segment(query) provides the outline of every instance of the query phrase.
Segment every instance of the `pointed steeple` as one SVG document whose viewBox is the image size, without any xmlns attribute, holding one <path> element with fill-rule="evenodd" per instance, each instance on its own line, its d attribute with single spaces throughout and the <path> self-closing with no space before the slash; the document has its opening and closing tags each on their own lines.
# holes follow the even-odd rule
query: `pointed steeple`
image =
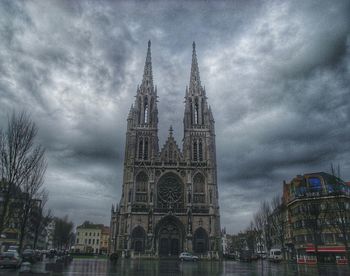
<svg viewBox="0 0 350 276">
<path fill-rule="evenodd" d="M 196 48 L 195 42 L 193 42 L 192 47 L 193 45 L 192 59 L 191 70 L 190 83 L 189 88 L 189 92 L 192 94 L 197 93 L 195 92 L 200 93 L 201 87 L 200 77 L 198 63 L 197 61 Z"/>
<path fill-rule="evenodd" d="M 140 89 L 143 93 L 144 92 L 148 91 L 153 92 L 153 78 L 152 69 L 151 50 L 151 42 L 149 39 L 148 43 L 148 47 L 146 59 L 144 69 L 144 71 L 142 83 Z M 149 90 L 147 89 L 150 88 Z"/>
<path fill-rule="evenodd" d="M 169 132 L 169 137 L 173 137 L 173 130 L 172 125 L 170 125 Z"/>
</svg>

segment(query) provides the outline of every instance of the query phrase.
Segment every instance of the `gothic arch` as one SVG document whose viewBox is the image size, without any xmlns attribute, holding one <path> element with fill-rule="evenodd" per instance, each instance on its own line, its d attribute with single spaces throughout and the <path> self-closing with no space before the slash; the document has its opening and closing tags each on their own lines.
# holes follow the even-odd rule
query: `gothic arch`
<svg viewBox="0 0 350 276">
<path fill-rule="evenodd" d="M 183 224 L 176 216 L 168 215 L 159 221 L 156 226 L 155 231 L 156 236 L 155 241 L 155 246 L 160 256 L 167 256 L 171 255 L 176 256 L 183 251 L 185 236 L 185 228 Z"/>
<path fill-rule="evenodd" d="M 144 252 L 145 249 L 146 233 L 142 226 L 138 226 L 134 228 L 131 235 L 132 242 L 131 243 L 132 249 L 136 252 Z"/>
<path fill-rule="evenodd" d="M 197 172 L 193 178 L 193 203 L 205 203 L 205 178 L 202 173 Z"/>
<path fill-rule="evenodd" d="M 148 175 L 143 171 L 142 171 L 137 174 L 135 184 L 136 202 L 147 202 L 148 183 Z"/>
<path fill-rule="evenodd" d="M 208 247 L 209 243 L 208 235 L 204 228 L 200 227 L 195 230 L 193 237 L 193 250 L 195 253 L 204 254 L 208 251 Z"/>
</svg>

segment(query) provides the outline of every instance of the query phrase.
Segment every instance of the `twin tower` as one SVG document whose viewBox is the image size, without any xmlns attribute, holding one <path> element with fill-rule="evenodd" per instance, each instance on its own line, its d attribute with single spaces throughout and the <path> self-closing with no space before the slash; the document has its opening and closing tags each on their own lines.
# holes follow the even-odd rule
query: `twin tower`
<svg viewBox="0 0 350 276">
<path fill-rule="evenodd" d="M 122 256 L 153 258 L 165 256 L 177 256 L 183 251 L 192 252 L 205 258 L 219 258 L 220 245 L 220 221 L 218 197 L 215 134 L 213 117 L 211 109 L 207 102 L 206 92 L 201 84 L 195 44 L 193 46 L 190 82 L 185 94 L 184 127 L 184 133 L 181 150 L 173 137 L 173 131 L 170 126 L 169 134 L 164 146 L 159 150 L 158 128 L 157 89 L 154 85 L 153 80 L 151 54 L 151 42 L 149 41 L 142 83 L 138 86 L 135 103 L 131 107 L 127 120 L 127 125 L 122 193 L 119 205 L 112 207 L 111 218 L 111 242 L 110 253 L 118 253 Z"/>
</svg>

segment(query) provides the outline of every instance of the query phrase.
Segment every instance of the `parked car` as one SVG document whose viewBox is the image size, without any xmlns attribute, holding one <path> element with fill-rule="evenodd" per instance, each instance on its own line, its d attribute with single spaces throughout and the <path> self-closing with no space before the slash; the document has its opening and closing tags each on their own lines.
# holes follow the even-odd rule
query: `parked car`
<svg viewBox="0 0 350 276">
<path fill-rule="evenodd" d="M 187 252 L 183 252 L 179 255 L 179 259 L 182 261 L 195 261 L 193 262 L 199 261 L 199 257 L 191 254 L 192 253 Z"/>
<path fill-rule="evenodd" d="M 10 245 L 8 249 L 7 248 L 7 252 L 15 252 L 19 253 L 19 246 L 17 245 Z"/>
<path fill-rule="evenodd" d="M 271 249 L 269 253 L 269 258 L 268 256 L 269 261 L 275 262 L 279 262 L 282 261 L 282 251 L 279 249 Z"/>
<path fill-rule="evenodd" d="M 36 263 L 34 262 L 38 261 L 37 257 L 34 250 L 30 249 L 25 249 L 22 254 L 22 258 L 24 262 L 25 261 L 32 263 Z"/>
<path fill-rule="evenodd" d="M 0 255 L 0 266 L 7 267 L 16 267 L 16 268 L 20 267 L 21 263 L 22 263 L 22 259 L 17 252 L 9 251 L 11 252 L 5 252 Z"/>
</svg>

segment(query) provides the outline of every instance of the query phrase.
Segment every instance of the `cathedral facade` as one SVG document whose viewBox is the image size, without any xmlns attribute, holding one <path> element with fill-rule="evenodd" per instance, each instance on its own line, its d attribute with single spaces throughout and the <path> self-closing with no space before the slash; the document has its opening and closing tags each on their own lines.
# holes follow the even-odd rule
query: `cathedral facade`
<svg viewBox="0 0 350 276">
<path fill-rule="evenodd" d="M 173 130 L 170 126 L 169 134 L 165 143 L 160 150 L 158 142 L 158 128 L 157 89 L 153 83 L 151 52 L 151 44 L 149 41 L 142 83 L 137 89 L 135 102 L 131 107 L 127 120 L 127 125 L 122 192 L 120 203 L 116 206 L 112 206 L 111 215 L 111 239 L 110 253 L 117 253 L 122 256 L 160 257 L 165 256 L 176 256 L 185 251 L 191 252 L 204 258 L 214 259 L 218 258 L 221 247 L 220 240 L 220 219 L 218 199 L 216 154 L 214 120 L 211 109 L 207 102 L 206 92 L 201 84 L 195 46 L 193 42 L 192 62 L 189 87 L 186 86 L 184 116 L 183 120 L 184 131 L 181 149 L 173 137 Z"/>
</svg>

